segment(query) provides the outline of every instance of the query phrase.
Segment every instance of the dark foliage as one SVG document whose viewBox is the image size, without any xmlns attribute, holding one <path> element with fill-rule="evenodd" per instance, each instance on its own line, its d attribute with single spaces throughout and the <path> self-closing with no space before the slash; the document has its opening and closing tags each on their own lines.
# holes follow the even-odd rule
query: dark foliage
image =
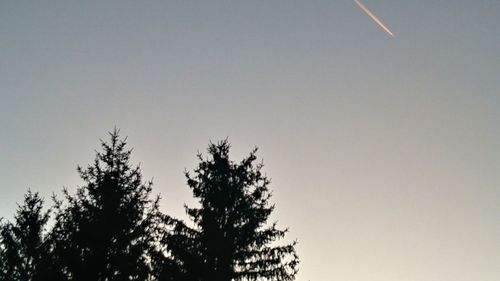
<svg viewBox="0 0 500 281">
<path fill-rule="evenodd" d="M 159 211 L 159 197 L 150 200 L 152 182 L 143 182 L 140 168 L 131 166 L 129 162 L 131 151 L 125 148 L 127 140 L 119 138 L 119 134 L 116 129 L 112 134 L 109 142 L 101 142 L 103 152 L 97 152 L 95 162 L 84 169 L 79 166 L 78 171 L 85 184 L 78 188 L 75 195 L 71 195 L 64 189 L 66 202 L 55 200 L 56 217 L 52 235 L 54 243 L 54 254 L 62 268 L 67 280 L 93 280 L 97 281 L 128 280 L 153 280 L 158 265 L 163 267 L 165 258 L 159 242 L 163 234 L 167 217 Z"/>
<path fill-rule="evenodd" d="M 298 258 L 295 251 L 296 243 L 284 244 L 280 242 L 288 231 L 277 228 L 276 223 L 267 223 L 274 208 L 269 202 L 271 194 L 268 187 L 270 180 L 261 172 L 263 164 L 256 164 L 256 149 L 240 162 L 236 163 L 229 159 L 230 144 L 226 141 L 208 145 L 208 159 L 198 156 L 200 162 L 192 175 L 186 171 L 187 183 L 199 203 L 198 207 L 185 207 L 190 220 L 189 224 L 162 214 L 159 209 L 159 197 L 151 198 L 152 183 L 143 181 L 140 167 L 130 165 L 131 150 L 126 149 L 126 139 L 119 138 L 119 132 L 115 129 L 111 134 L 108 142 L 101 141 L 102 151 L 96 153 L 95 161 L 86 168 L 77 167 L 84 184 L 72 195 L 64 188 L 64 198 L 60 201 L 54 196 L 54 208 L 43 211 L 43 201 L 38 194 L 28 191 L 12 222 L 0 223 L 0 281 L 120 281 L 125 280 L 204 281 L 269 280 L 283 281 L 294 280 L 297 272 Z M 51 227 L 47 229 L 49 218 Z"/>
<path fill-rule="evenodd" d="M 50 253 L 50 242 L 45 233 L 45 229 L 49 216 L 49 211 L 43 212 L 43 201 L 38 194 L 28 191 L 24 198 L 24 204 L 19 206 L 13 223 L 9 222 L 1 225 L 0 232 L 0 280 L 38 281 L 47 280 L 60 280 L 61 276 L 59 275 L 53 259 Z"/>
<path fill-rule="evenodd" d="M 248 280 L 294 280 L 297 270 L 298 258 L 295 251 L 295 243 L 281 245 L 276 242 L 284 237 L 287 231 L 278 229 L 276 223 L 268 224 L 267 220 L 275 207 L 268 202 L 271 195 L 268 186 L 270 181 L 261 171 L 263 165 L 254 163 L 256 159 L 256 149 L 238 164 L 229 159 L 229 142 L 223 141 L 216 144 L 210 144 L 208 148 L 209 159 L 205 159 L 198 154 L 200 163 L 192 175 L 186 171 L 187 183 L 200 204 L 199 208 L 190 208 L 186 206 L 186 211 L 195 226 L 191 227 L 181 221 L 171 221 L 173 228 L 166 239 L 166 243 L 175 260 L 182 269 L 177 280 L 213 281 Z"/>
</svg>

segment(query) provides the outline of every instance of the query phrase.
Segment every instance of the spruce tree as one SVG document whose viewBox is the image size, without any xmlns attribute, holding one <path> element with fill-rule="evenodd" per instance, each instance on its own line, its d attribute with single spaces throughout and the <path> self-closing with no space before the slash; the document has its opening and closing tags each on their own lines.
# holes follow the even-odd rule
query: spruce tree
<svg viewBox="0 0 500 281">
<path fill-rule="evenodd" d="M 287 230 L 278 229 L 275 223 L 268 224 L 268 220 L 274 208 L 269 202 L 271 193 L 268 187 L 270 181 L 262 172 L 263 163 L 255 164 L 257 148 L 250 152 L 250 155 L 237 164 L 229 158 L 230 143 L 226 140 L 215 144 L 211 143 L 208 148 L 209 157 L 205 159 L 200 153 L 198 157 L 200 162 L 193 175 L 186 171 L 187 183 L 199 203 L 198 207 L 186 207 L 186 211 L 193 223 L 193 227 L 181 221 L 172 221 L 173 228 L 167 238 L 168 247 L 172 255 L 183 270 L 183 277 L 178 280 L 212 281 L 251 280 L 294 280 L 297 271 L 298 259 L 295 250 L 296 243 L 282 244 L 277 242 L 286 235 Z"/>
<path fill-rule="evenodd" d="M 166 218 L 159 210 L 159 197 L 151 200 L 152 182 L 143 182 L 140 167 L 130 165 L 131 150 L 126 148 L 126 139 L 120 139 L 119 131 L 115 129 L 110 135 L 109 142 L 101 141 L 102 152 L 96 152 L 95 162 L 86 168 L 78 167 L 78 171 L 85 184 L 77 189 L 76 194 L 72 195 L 65 189 L 65 201 L 56 200 L 56 220 L 52 233 L 54 241 L 54 253 L 62 267 L 67 280 L 105 281 L 122 280 L 150 280 L 154 278 L 157 260 L 161 262 L 164 257 L 159 243 Z"/>
<path fill-rule="evenodd" d="M 13 222 L 8 222 L 1 225 L 0 230 L 0 280 L 11 281 L 31 281 L 54 280 L 60 280 L 61 276 L 57 269 L 50 253 L 50 242 L 46 233 L 46 227 L 49 217 L 50 211 L 43 211 L 43 199 L 36 193 L 29 191 L 25 194 L 23 204 L 19 205 Z"/>
</svg>

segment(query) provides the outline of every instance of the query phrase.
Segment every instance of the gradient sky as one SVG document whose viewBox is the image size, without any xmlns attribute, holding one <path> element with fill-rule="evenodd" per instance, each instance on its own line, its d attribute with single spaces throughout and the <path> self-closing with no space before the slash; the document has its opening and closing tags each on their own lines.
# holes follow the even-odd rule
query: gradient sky
<svg viewBox="0 0 500 281">
<path fill-rule="evenodd" d="M 146 178 L 154 178 L 155 192 L 163 194 L 162 209 L 181 217 L 183 202 L 192 202 L 182 171 L 196 167 L 196 151 L 204 151 L 210 140 L 231 139 L 234 159 L 239 159 L 257 145 L 273 183 L 276 221 L 283 227 L 290 227 L 289 239 L 298 238 L 301 264 L 297 281 L 499 281 L 500 273 L 500 0 L 404 0 L 364 0 L 364 4 L 386 23 L 397 36 L 392 39 L 351 0 L 275 0 L 239 1 L 235 0 L 93 1 L 41 1 L 1 0 L 0 13 L 0 216 L 10 218 L 28 187 L 47 197 L 67 186 L 71 191 L 80 183 L 75 166 L 91 162 L 99 142 L 116 124 L 134 148 L 133 161 L 140 162 Z"/>
</svg>

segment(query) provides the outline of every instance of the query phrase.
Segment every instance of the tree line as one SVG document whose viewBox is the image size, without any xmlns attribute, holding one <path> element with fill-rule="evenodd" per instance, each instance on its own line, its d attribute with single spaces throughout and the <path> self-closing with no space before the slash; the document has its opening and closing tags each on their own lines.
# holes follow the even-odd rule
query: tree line
<svg viewBox="0 0 500 281">
<path fill-rule="evenodd" d="M 229 158 L 230 143 L 226 140 L 209 144 L 206 156 L 198 154 L 199 163 L 192 172 L 185 172 L 187 184 L 198 203 L 194 206 L 184 206 L 188 219 L 184 221 L 161 212 L 159 208 L 160 197 L 152 195 L 152 182 L 143 180 L 140 167 L 130 164 L 131 149 L 127 148 L 126 138 L 120 138 L 119 131 L 114 129 L 108 141 L 101 141 L 101 150 L 96 152 L 95 161 L 88 166 L 76 168 L 83 182 L 73 194 L 64 188 L 62 198 L 52 197 L 52 206 L 44 208 L 44 199 L 36 192 L 28 191 L 19 205 L 12 221 L 2 220 L 0 226 L 0 280 L 11 281 L 71 280 L 78 281 L 158 280 L 181 281 L 281 280 L 294 280 L 298 269 L 298 259 L 295 248 L 296 242 L 287 243 L 281 242 L 288 230 L 278 228 L 276 224 L 267 222 L 275 206 L 269 202 L 271 195 L 269 178 L 262 172 L 263 164 L 255 162 L 257 149 L 252 150 L 242 161 L 236 162 Z"/>
</svg>

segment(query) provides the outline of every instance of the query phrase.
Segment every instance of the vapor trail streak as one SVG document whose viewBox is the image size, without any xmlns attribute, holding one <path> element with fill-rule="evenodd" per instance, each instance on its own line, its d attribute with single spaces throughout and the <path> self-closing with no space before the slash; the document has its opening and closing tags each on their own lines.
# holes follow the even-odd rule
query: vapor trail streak
<svg viewBox="0 0 500 281">
<path fill-rule="evenodd" d="M 388 27 L 385 26 L 383 22 L 379 19 L 364 5 L 359 1 L 358 0 L 354 0 L 355 3 L 367 14 L 383 29 L 390 35 L 393 37 L 395 37 L 395 35 L 390 31 Z"/>
</svg>

